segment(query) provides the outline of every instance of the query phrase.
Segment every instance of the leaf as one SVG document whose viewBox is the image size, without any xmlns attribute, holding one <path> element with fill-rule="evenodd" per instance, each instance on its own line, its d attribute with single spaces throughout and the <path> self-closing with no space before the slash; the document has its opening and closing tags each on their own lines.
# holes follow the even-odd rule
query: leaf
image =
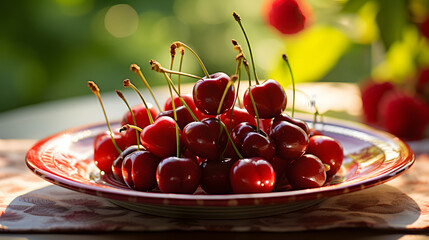
<svg viewBox="0 0 429 240">
<path fill-rule="evenodd" d="M 350 44 L 350 40 L 346 37 L 344 33 L 337 29 L 329 26 L 316 26 L 316 25 L 298 35 L 285 40 L 286 52 L 293 71 L 294 77 L 296 82 L 307 82 L 317 80 L 321 78 L 337 63 L 339 59 L 344 53 Z M 279 57 L 278 61 L 274 68 L 271 72 L 270 76 L 280 82 L 285 87 L 291 83 L 289 72 L 283 60 Z"/>
<path fill-rule="evenodd" d="M 341 12 L 346 13 L 354 13 L 359 11 L 369 0 L 349 0 L 344 4 L 342 10 L 341 8 Z"/>
<path fill-rule="evenodd" d="M 379 11 L 377 15 L 376 20 L 379 30 L 381 39 L 386 49 L 390 48 L 394 42 L 401 40 L 405 26 L 407 22 L 407 5 L 405 0 L 396 0 L 392 1 L 390 0 L 378 0 L 379 7 Z"/>
</svg>

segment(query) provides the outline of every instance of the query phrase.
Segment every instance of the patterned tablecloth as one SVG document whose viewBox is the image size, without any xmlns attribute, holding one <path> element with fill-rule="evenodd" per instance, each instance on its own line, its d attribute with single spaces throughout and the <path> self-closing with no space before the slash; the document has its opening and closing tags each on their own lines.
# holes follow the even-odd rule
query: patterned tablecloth
<svg viewBox="0 0 429 240">
<path fill-rule="evenodd" d="M 390 182 L 368 189 L 327 199 L 317 205 L 295 212 L 268 217 L 242 220 L 208 220 L 174 219 L 146 215 L 121 208 L 104 199 L 55 186 L 43 180 L 28 170 L 24 162 L 25 152 L 36 142 L 32 140 L 0 140 L 0 231 L 13 232 L 58 232 L 81 231 L 154 231 L 177 230 L 190 231 L 194 230 L 227 231 L 259 231 L 280 232 L 314 230 L 338 228 L 366 228 L 415 231 L 429 228 L 429 151 L 424 150 L 429 147 L 427 143 L 418 149 L 416 162 L 407 172 Z"/>
</svg>

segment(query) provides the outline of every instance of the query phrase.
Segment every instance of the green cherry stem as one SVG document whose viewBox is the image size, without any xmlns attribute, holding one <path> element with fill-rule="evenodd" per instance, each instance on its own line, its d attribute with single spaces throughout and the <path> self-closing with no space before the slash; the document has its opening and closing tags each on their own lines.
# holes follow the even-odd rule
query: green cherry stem
<svg viewBox="0 0 429 240">
<path fill-rule="evenodd" d="M 115 91 L 119 97 L 123 100 L 126 105 L 128 109 L 131 114 L 133 121 L 134 125 L 137 125 L 137 121 L 136 120 L 135 115 L 126 99 L 122 92 L 118 90 L 115 90 Z M 140 149 L 140 138 L 138 132 L 136 132 L 137 143 L 137 147 L 139 151 Z"/>
<path fill-rule="evenodd" d="M 129 79 L 125 79 L 123 82 L 123 86 L 126 87 L 130 87 L 138 94 L 142 101 L 146 109 L 150 123 L 151 125 L 154 122 L 151 114 L 147 104 L 144 98 L 139 90 L 133 85 Z"/>
<path fill-rule="evenodd" d="M 154 94 L 154 93 L 151 88 L 146 79 L 142 73 L 139 66 L 136 64 L 131 64 L 130 69 L 130 70 L 139 75 L 140 79 L 142 80 L 146 87 L 149 91 L 156 104 L 159 111 L 163 111 L 162 110 Z"/>
<path fill-rule="evenodd" d="M 170 97 L 172 100 L 171 102 L 172 106 L 173 113 L 173 117 L 175 121 L 175 125 L 176 139 L 176 157 L 180 158 L 180 138 L 179 133 L 178 120 L 175 103 L 173 100 L 173 98 L 172 88 L 171 84 L 168 84 L 169 91 L 170 95 Z"/>
<path fill-rule="evenodd" d="M 222 121 L 219 121 L 222 126 L 222 127 L 224 130 L 228 138 L 228 139 L 237 155 L 241 160 L 243 157 L 238 150 L 231 137 L 228 131 L 226 126 L 225 125 Z"/>
<path fill-rule="evenodd" d="M 286 54 L 283 54 L 282 57 L 284 61 L 285 61 L 287 65 L 291 76 L 293 91 L 293 98 L 292 107 L 292 111 L 291 115 L 293 119 L 294 116 L 295 108 L 295 93 L 296 89 L 295 86 L 295 82 L 291 66 L 290 65 L 288 58 Z"/>
<path fill-rule="evenodd" d="M 121 132 L 127 130 L 131 128 L 137 130 L 138 132 L 142 132 L 143 130 L 143 129 L 137 126 L 128 124 L 126 124 L 120 128 L 119 131 Z"/>
<path fill-rule="evenodd" d="M 250 43 L 245 30 L 243 26 L 241 21 L 241 17 L 235 12 L 233 12 L 233 16 L 234 18 L 238 23 L 245 37 L 249 50 L 251 60 L 253 71 L 255 78 L 256 84 L 260 85 L 259 84 L 259 80 L 257 75 L 255 66 L 254 62 L 253 55 Z"/>
<path fill-rule="evenodd" d="M 182 72 L 182 68 L 183 64 L 184 54 L 185 52 L 183 47 L 179 48 L 179 51 L 181 55 L 179 63 L 179 70 L 177 71 Z M 180 96 L 181 93 L 181 75 L 178 75 L 178 90 Z"/>
<path fill-rule="evenodd" d="M 191 48 L 182 42 L 178 41 L 177 41 L 172 44 L 175 44 L 178 48 L 183 47 L 190 51 L 195 57 L 199 63 L 206 77 L 208 78 L 210 77 L 206 67 L 205 66 L 201 59 L 195 51 Z"/>
<path fill-rule="evenodd" d="M 113 136 L 113 133 L 104 107 L 102 100 L 101 101 L 100 91 L 97 85 L 92 81 L 88 81 L 88 86 L 91 90 L 97 97 L 101 106 L 106 122 L 112 142 L 114 145 L 119 154 L 123 152 L 122 151 L 117 144 Z"/>
<path fill-rule="evenodd" d="M 161 73 L 169 73 L 186 76 L 189 77 L 197 79 L 201 79 L 201 77 L 194 75 L 186 73 L 169 70 L 161 66 L 158 62 L 154 60 L 150 60 L 151 68 L 151 70 Z"/>
<path fill-rule="evenodd" d="M 167 81 L 167 82 L 169 85 L 178 96 L 180 100 L 185 107 L 191 115 L 194 121 L 199 121 L 198 119 L 190 108 L 189 106 L 184 99 L 183 99 L 174 85 L 171 79 L 166 72 L 164 72 L 164 76 Z M 172 97 L 171 96 L 172 102 L 172 106 L 174 102 Z"/>
</svg>

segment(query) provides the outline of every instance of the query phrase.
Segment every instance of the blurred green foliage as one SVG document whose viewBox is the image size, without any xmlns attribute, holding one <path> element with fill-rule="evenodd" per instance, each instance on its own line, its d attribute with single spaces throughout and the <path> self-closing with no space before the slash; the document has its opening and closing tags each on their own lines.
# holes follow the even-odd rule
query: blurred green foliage
<svg viewBox="0 0 429 240">
<path fill-rule="evenodd" d="M 429 45 L 419 35 L 416 19 L 428 14 L 428 0 L 308 0 L 313 10 L 314 18 L 311 26 L 295 36 L 283 36 L 264 22 L 262 1 L 228 0 L 207 1 L 202 0 L 125 1 L 80 0 L 51 0 L 39 1 L 21 0 L 18 5 L 15 1 L 1 1 L 0 6 L 0 112 L 26 105 L 63 98 L 91 94 L 86 85 L 88 80 L 96 81 L 103 92 L 122 88 L 122 80 L 129 78 L 142 87 L 136 75 L 129 70 L 130 63 L 138 63 L 152 86 L 162 85 L 166 82 L 160 74 L 150 71 L 149 60 L 154 58 L 168 68 L 170 61 L 169 46 L 173 41 L 184 41 L 199 54 L 210 72 L 222 71 L 231 74 L 235 72 L 235 52 L 232 48 L 231 39 L 237 39 L 248 53 L 242 33 L 230 14 L 236 10 L 242 17 L 253 47 L 258 74 L 266 78 L 274 78 L 288 85 L 289 81 L 287 69 L 281 59 L 281 53 L 287 53 L 295 73 L 295 78 L 298 82 L 311 81 L 326 81 L 357 82 L 369 76 L 376 76 L 381 78 L 402 79 L 414 73 L 420 64 L 429 64 Z M 188 53 L 185 54 L 184 71 L 203 76 L 202 72 L 194 58 Z M 195 80 L 183 78 L 188 83 Z"/>
</svg>

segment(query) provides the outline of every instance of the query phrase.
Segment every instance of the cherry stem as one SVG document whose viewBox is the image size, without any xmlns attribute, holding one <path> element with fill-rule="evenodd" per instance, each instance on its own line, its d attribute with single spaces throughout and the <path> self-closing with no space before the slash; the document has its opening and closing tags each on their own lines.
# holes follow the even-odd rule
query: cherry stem
<svg viewBox="0 0 429 240">
<path fill-rule="evenodd" d="M 208 72 L 204 64 L 201 59 L 195 51 L 191 48 L 185 44 L 179 41 L 177 41 L 172 44 L 175 44 L 178 48 L 183 47 L 189 50 L 195 57 L 199 63 L 206 77 L 208 78 L 210 77 Z"/>
<path fill-rule="evenodd" d="M 171 84 L 168 84 L 170 96 L 170 98 L 173 100 L 171 101 L 173 113 L 173 117 L 175 121 L 175 125 L 176 139 L 176 157 L 180 158 L 180 143 L 179 128 L 177 122 L 178 121 L 176 109 L 175 103 L 173 99 L 172 87 Z"/>
<path fill-rule="evenodd" d="M 201 77 L 194 75 L 186 73 L 175 71 L 169 70 L 161 66 L 161 64 L 154 60 L 150 60 L 150 63 L 152 67 L 151 69 L 154 71 L 162 73 L 169 73 L 186 76 L 189 77 L 199 79 L 201 79 Z"/>
<path fill-rule="evenodd" d="M 238 76 L 234 74 L 234 75 L 231 76 L 230 79 L 227 84 L 221 98 L 217 111 L 217 115 L 219 115 L 222 108 L 222 106 L 225 100 L 229 87 L 234 84 L 235 81 L 237 80 Z"/>
<path fill-rule="evenodd" d="M 314 108 L 313 128 L 315 128 L 315 125 L 317 121 L 317 117 L 319 114 L 322 118 L 324 116 L 320 114 L 315 100 L 310 98 L 306 93 L 298 89 L 296 89 L 296 91 L 302 94 L 309 102 L 310 107 Z M 323 122 L 323 119 L 322 120 Z"/>
<path fill-rule="evenodd" d="M 326 172 L 328 172 L 331 168 L 329 164 L 323 163 L 325 173 Z"/>
<path fill-rule="evenodd" d="M 178 96 L 180 100 L 185 107 L 191 115 L 194 120 L 198 122 L 199 120 L 195 115 L 186 102 L 181 96 L 176 88 L 173 83 L 171 79 L 167 74 L 167 73 L 164 72 L 165 80 L 166 78 L 167 82 Z M 173 97 L 172 99 L 171 97 L 172 105 L 174 102 Z"/>
<path fill-rule="evenodd" d="M 241 77 L 241 67 L 243 60 L 245 60 L 244 54 L 243 54 L 241 46 L 235 39 L 232 39 L 232 42 L 234 50 L 236 50 L 240 53 L 236 56 L 237 65 L 235 74 L 239 76 L 238 80 L 237 89 L 236 100 L 238 101 L 238 105 L 241 106 L 241 102 L 239 96 L 239 92 Z M 234 103 L 233 107 L 235 105 L 235 101 Z"/>
<path fill-rule="evenodd" d="M 179 49 L 181 56 L 179 64 L 179 72 L 182 72 L 182 68 L 184 56 L 184 48 L 182 47 L 183 48 L 179 48 Z M 181 93 L 181 75 L 178 75 L 178 90 L 180 96 Z"/>
<path fill-rule="evenodd" d="M 293 98 L 292 107 L 292 111 L 291 115 L 293 119 L 294 116 L 295 108 L 295 90 L 296 90 L 295 86 L 295 82 L 291 66 L 290 65 L 289 61 L 286 54 L 283 54 L 282 57 L 284 61 L 285 61 L 287 65 L 291 76 L 293 91 Z"/>
<path fill-rule="evenodd" d="M 149 91 L 153 98 L 156 104 L 159 111 L 162 111 L 158 102 L 151 88 L 146 79 L 142 73 L 139 66 L 136 64 L 131 64 L 130 69 L 130 70 L 139 75 L 140 79 L 142 80 L 146 87 Z"/>
<path fill-rule="evenodd" d="M 255 78 L 256 84 L 260 85 L 259 84 L 259 80 L 256 71 L 254 62 L 253 55 L 250 43 L 247 36 L 246 32 L 243 26 L 241 21 L 241 17 L 235 12 L 233 12 L 233 16 L 234 18 L 238 23 L 245 37 L 249 50 L 251 60 L 253 71 Z"/>
<path fill-rule="evenodd" d="M 136 130 L 140 132 L 144 131 L 143 130 L 143 129 L 137 126 L 128 124 L 126 124 L 120 128 L 119 131 L 121 132 L 127 130 L 131 128 Z"/>
<path fill-rule="evenodd" d="M 243 157 L 238 150 L 231 137 L 225 125 L 222 121 L 219 121 L 225 131 L 228 138 L 228 139 L 237 155 L 241 160 Z"/>
<path fill-rule="evenodd" d="M 259 114 L 257 109 L 256 104 L 254 100 L 251 87 L 249 87 L 248 90 L 249 90 L 249 94 L 252 104 L 252 106 L 255 112 L 256 118 L 257 127 L 256 132 L 260 132 Z"/>
<path fill-rule="evenodd" d="M 139 90 L 133 85 L 129 79 L 125 79 L 123 82 L 123 86 L 126 87 L 130 87 L 138 94 L 142 101 L 146 109 L 150 123 L 151 125 L 154 122 L 151 114 L 147 104 L 144 98 Z"/>
<path fill-rule="evenodd" d="M 115 90 L 118 96 L 123 100 L 126 105 L 128 109 L 131 114 L 133 121 L 134 125 L 137 125 L 137 121 L 136 120 L 135 115 L 126 99 L 122 92 L 118 90 Z M 140 138 L 138 132 L 136 132 L 137 144 L 137 149 L 140 150 Z"/>
<path fill-rule="evenodd" d="M 88 86 L 91 90 L 97 97 L 101 106 L 106 122 L 112 142 L 114 145 L 119 154 L 123 152 L 122 151 L 117 144 L 113 136 L 113 133 L 111 129 L 111 126 L 108 119 L 103 103 L 100 95 L 100 91 L 97 85 L 92 81 L 88 81 Z"/>
</svg>

